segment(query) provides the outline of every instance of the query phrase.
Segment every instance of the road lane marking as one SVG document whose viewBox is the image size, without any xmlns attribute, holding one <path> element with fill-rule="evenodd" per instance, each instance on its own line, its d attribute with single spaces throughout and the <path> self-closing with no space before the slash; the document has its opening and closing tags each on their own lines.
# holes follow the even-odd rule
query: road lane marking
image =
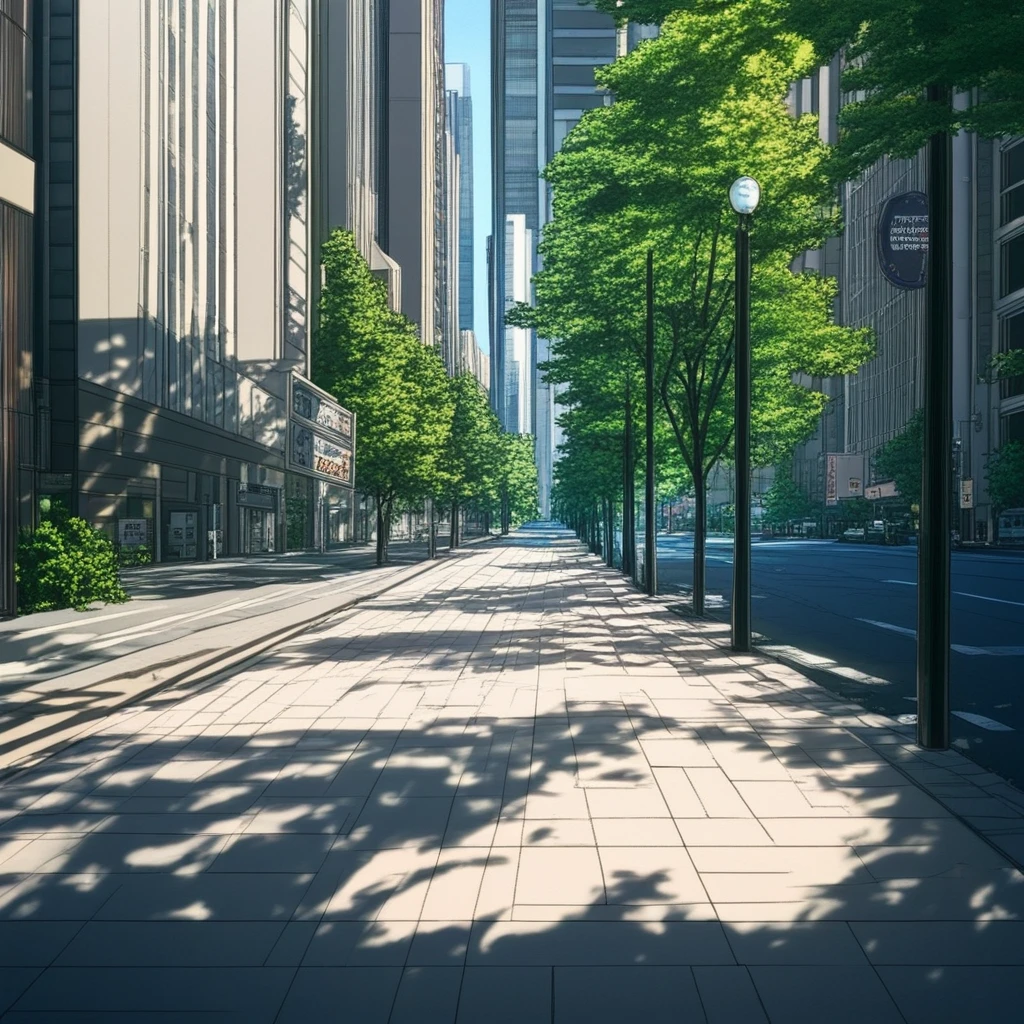
<svg viewBox="0 0 1024 1024">
<path fill-rule="evenodd" d="M 953 710 L 950 714 L 988 731 L 1007 732 L 1015 731 L 1013 728 L 988 717 L 972 713 Z M 917 713 L 908 713 L 897 716 L 896 721 L 902 725 L 916 725 L 918 718 Z M 904 697 L 905 700 L 916 702 L 917 697 Z"/>
<path fill-rule="evenodd" d="M 951 714 L 963 720 L 989 731 L 1006 732 L 1014 731 L 1013 728 L 985 716 L 967 712 L 956 711 L 952 711 Z"/>
<path fill-rule="evenodd" d="M 952 594 L 956 596 L 962 596 L 990 602 L 1011 605 L 1011 606 L 1024 607 L 1024 602 L 998 598 L 966 592 L 953 591 Z M 904 585 L 917 587 L 917 581 L 907 581 L 888 579 L 880 582 L 891 584 Z"/>
<path fill-rule="evenodd" d="M 958 596 L 964 596 L 986 601 L 1011 605 L 1019 607 L 1024 607 L 1024 602 L 1014 601 L 963 592 L 952 592 Z"/>
<path fill-rule="evenodd" d="M 884 622 L 865 618 L 857 618 L 858 621 L 891 631 L 910 636 L 916 636 L 916 630 L 907 628 Z"/>
<path fill-rule="evenodd" d="M 958 644 L 950 644 L 951 651 L 970 656 L 1017 657 L 1024 656 L 1024 646 L 1007 645 L 989 646 L 984 647 Z M 866 618 L 857 618 L 858 621 L 901 634 L 916 638 L 916 630 Z"/>
</svg>

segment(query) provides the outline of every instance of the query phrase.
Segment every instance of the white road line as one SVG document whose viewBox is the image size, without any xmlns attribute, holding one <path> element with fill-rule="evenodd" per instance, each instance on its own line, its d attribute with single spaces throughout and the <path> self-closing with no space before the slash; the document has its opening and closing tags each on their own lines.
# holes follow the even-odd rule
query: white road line
<svg viewBox="0 0 1024 1024">
<path fill-rule="evenodd" d="M 1020 602 L 974 594 L 962 592 L 952 592 L 958 596 L 964 596 L 990 602 L 1006 604 L 1019 607 L 1024 607 L 1024 602 Z"/>
<path fill-rule="evenodd" d="M 990 602 L 1011 605 L 1011 606 L 1024 607 L 1024 602 L 998 598 L 966 592 L 953 591 L 954 596 L 962 596 Z M 888 584 L 894 584 L 912 586 L 917 586 L 916 581 L 906 581 L 890 579 L 881 581 Z"/>
<path fill-rule="evenodd" d="M 1005 732 L 1010 732 L 1015 730 L 1013 728 L 985 716 L 967 712 L 955 711 L 951 711 L 952 715 L 986 730 L 990 731 Z"/>
<path fill-rule="evenodd" d="M 958 644 L 950 644 L 951 650 L 964 655 L 973 656 L 1015 657 L 1024 656 L 1024 646 L 1007 645 L 1003 646 L 988 646 L 984 647 Z M 857 621 L 912 637 L 916 637 L 916 630 L 897 626 L 893 624 L 858 617 Z"/>
<path fill-rule="evenodd" d="M 988 717 L 968 712 L 954 711 L 950 713 L 956 717 L 989 731 L 1006 732 L 1016 731 L 1013 728 Z M 898 715 L 897 720 L 902 725 L 912 725 L 917 723 L 918 717 L 916 713 Z M 904 697 L 903 699 L 917 703 L 917 697 Z"/>
<path fill-rule="evenodd" d="M 898 626 L 893 624 L 865 618 L 857 618 L 858 621 L 891 631 L 910 636 L 916 636 L 916 630 Z"/>
</svg>

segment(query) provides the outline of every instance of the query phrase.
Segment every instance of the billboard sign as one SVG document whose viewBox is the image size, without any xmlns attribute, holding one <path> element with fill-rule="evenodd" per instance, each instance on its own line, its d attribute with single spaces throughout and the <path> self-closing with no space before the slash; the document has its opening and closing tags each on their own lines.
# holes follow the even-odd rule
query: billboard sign
<svg viewBox="0 0 1024 1024">
<path fill-rule="evenodd" d="M 974 506 L 973 483 L 973 479 L 968 478 L 961 480 L 960 495 L 960 509 L 972 509 Z"/>
<path fill-rule="evenodd" d="M 864 457 L 860 454 L 831 453 L 826 456 L 826 505 L 835 507 L 841 500 L 863 497 Z"/>
<path fill-rule="evenodd" d="M 883 274 L 894 286 L 911 289 L 924 287 L 929 240 L 928 198 L 924 192 L 914 191 L 891 197 L 884 205 L 879 217 L 877 232 L 877 246 L 879 262 Z"/>
<path fill-rule="evenodd" d="M 354 452 L 356 425 L 354 414 L 340 406 L 330 395 L 293 372 L 290 379 L 289 398 L 289 421 L 286 453 L 288 470 L 347 487 L 354 487 Z"/>
</svg>

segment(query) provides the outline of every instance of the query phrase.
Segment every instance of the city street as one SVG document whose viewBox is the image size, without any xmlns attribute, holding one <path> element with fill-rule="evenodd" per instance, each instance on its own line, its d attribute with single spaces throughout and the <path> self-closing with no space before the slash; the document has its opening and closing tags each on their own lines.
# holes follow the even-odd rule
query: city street
<svg viewBox="0 0 1024 1024">
<path fill-rule="evenodd" d="M 1017 1021 L 1024 989 L 1024 795 L 957 752 L 923 753 L 896 723 L 834 696 L 797 671 L 760 655 L 735 656 L 721 646 L 722 626 L 682 620 L 589 555 L 567 531 L 543 524 L 468 550 L 306 630 L 219 679 L 151 695 L 106 717 L 91 734 L 30 769 L 0 776 L 0 1022 L 206 1021 L 273 1024 L 349 1021 L 367 1024 L 830 1024 Z"/>
<path fill-rule="evenodd" d="M 754 542 L 752 563 L 753 625 L 767 647 L 795 661 L 825 685 L 893 717 L 914 712 L 917 551 L 915 547 L 886 547 L 809 540 Z M 953 552 L 951 697 L 954 711 L 953 733 L 958 745 L 991 769 L 1016 780 L 1024 778 L 1024 705 L 1019 692 L 1024 673 L 1024 557 L 1012 554 Z M 688 589 L 692 582 L 692 536 L 659 536 L 659 586 L 665 594 Z M 710 538 L 708 552 L 708 614 L 728 617 L 732 564 L 732 538 Z"/>
</svg>

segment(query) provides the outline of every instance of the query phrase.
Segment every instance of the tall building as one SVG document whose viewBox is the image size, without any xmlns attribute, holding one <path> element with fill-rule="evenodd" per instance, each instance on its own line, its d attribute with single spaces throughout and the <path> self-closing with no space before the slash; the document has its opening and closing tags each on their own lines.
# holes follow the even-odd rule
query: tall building
<svg viewBox="0 0 1024 1024">
<path fill-rule="evenodd" d="M 459 283 L 458 326 L 460 331 L 474 331 L 474 273 L 475 265 L 472 101 L 470 67 L 466 64 L 447 64 L 446 71 L 447 120 L 455 142 L 455 149 L 459 162 L 459 179 L 458 279 Z"/>
<path fill-rule="evenodd" d="M 532 332 L 524 328 L 503 324 L 503 340 L 502 349 L 504 356 L 502 389 L 500 395 L 502 403 L 498 416 L 507 431 L 517 433 L 533 433 L 532 418 L 535 395 L 532 378 L 533 363 L 531 350 Z M 503 291 L 506 312 L 516 303 L 530 301 L 532 269 L 535 251 L 534 234 L 526 225 L 526 217 L 522 214 L 510 214 L 506 216 L 504 253 L 502 263 L 505 276 Z"/>
<path fill-rule="evenodd" d="M 374 274 L 386 283 L 392 309 L 402 308 L 402 267 L 382 248 L 381 225 L 388 212 L 380 207 L 388 192 L 388 117 L 389 0 L 317 0 L 314 9 L 314 62 L 317 87 L 313 95 L 313 130 L 311 134 L 314 192 L 313 200 L 314 244 L 315 252 L 336 227 L 352 231 L 360 250 Z M 318 294 L 319 278 L 314 278 L 314 287 Z"/>
<path fill-rule="evenodd" d="M 954 519 L 963 540 L 981 542 L 993 539 L 996 515 L 988 491 L 985 468 L 989 454 L 1011 440 L 1024 439 L 1024 378 L 993 383 L 988 366 L 994 353 L 1024 348 L 1024 140 L 1015 138 L 993 141 L 962 133 L 953 139 L 953 416 L 956 495 L 950 497 L 960 508 Z M 875 457 L 884 444 L 904 431 L 923 400 L 924 290 L 883 267 L 878 254 L 891 228 L 887 213 L 893 203 L 926 203 L 927 183 L 923 154 L 903 161 L 884 158 L 842 188 L 844 232 L 821 252 L 806 254 L 800 265 L 838 278 L 837 320 L 845 325 L 872 328 L 877 338 L 876 356 L 854 374 L 815 383 L 830 397 L 815 437 L 797 450 L 793 468 L 798 482 L 815 500 L 841 504 L 826 488 L 830 455 L 846 457 L 865 496 L 889 495 L 891 488 L 876 470 Z M 818 113 L 821 136 L 832 143 L 836 137 L 836 115 L 843 100 L 839 87 L 840 59 L 794 86 L 790 99 L 793 113 Z"/>
<path fill-rule="evenodd" d="M 380 211 L 378 230 L 381 248 L 402 268 L 401 311 L 420 327 L 421 340 L 441 350 L 446 296 L 445 273 L 445 234 L 444 127 L 443 0 L 386 0 L 382 13 L 387 36 L 385 81 L 386 94 L 381 105 L 383 140 L 379 195 Z"/>
<path fill-rule="evenodd" d="M 620 44 L 612 17 L 576 0 L 492 0 L 492 112 L 493 238 L 506 238 L 506 245 L 493 245 L 490 251 L 492 301 L 490 322 L 492 403 L 506 429 L 535 435 L 541 514 L 549 515 L 554 452 L 558 440 L 555 422 L 555 395 L 537 368 L 549 357 L 550 344 L 529 332 L 526 379 L 519 378 L 517 360 L 507 347 L 509 335 L 504 326 L 504 310 L 515 300 L 509 290 L 519 277 L 506 266 L 508 217 L 523 217 L 522 227 L 531 236 L 531 277 L 539 268 L 536 246 L 551 214 L 549 190 L 539 174 L 586 111 L 605 104 L 610 98 L 595 85 L 595 69 L 614 61 Z M 529 420 L 510 421 L 511 410 L 522 410 L 523 404 L 506 392 L 513 383 L 528 394 Z"/>
<path fill-rule="evenodd" d="M 308 381 L 311 298 L 317 277 L 312 252 L 310 107 L 312 105 L 314 0 L 138 0 L 134 4 L 33 0 L 39 36 L 35 106 L 39 165 L 36 276 L 36 478 L 40 495 L 65 500 L 81 516 L 116 540 L 141 538 L 159 561 L 208 558 L 212 554 L 255 554 L 306 544 L 296 535 L 288 482 L 312 480 L 347 496 L 351 481 L 351 419 Z M 314 529 L 312 504 L 305 505 L 299 534 Z"/>
<path fill-rule="evenodd" d="M 0 129 L 0 617 L 12 616 L 16 610 L 14 571 L 19 527 L 31 524 L 34 499 L 34 473 L 38 464 L 38 444 L 34 416 L 36 375 L 40 370 L 33 327 L 34 213 L 36 202 L 36 137 L 32 96 L 34 89 L 33 68 L 37 63 L 39 21 L 32 18 L 32 6 L 22 0 L 0 4 Z"/>
</svg>

